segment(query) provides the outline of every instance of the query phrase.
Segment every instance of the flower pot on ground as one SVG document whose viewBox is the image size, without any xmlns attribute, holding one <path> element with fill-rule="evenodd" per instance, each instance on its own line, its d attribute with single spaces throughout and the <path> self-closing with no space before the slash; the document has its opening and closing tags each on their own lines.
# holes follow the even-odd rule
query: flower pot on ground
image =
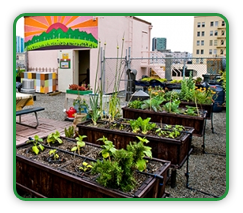
<svg viewBox="0 0 243 213">
<path fill-rule="evenodd" d="M 102 186 L 96 180 L 99 176 L 96 174 L 91 174 L 89 169 L 91 165 L 97 161 L 97 157 L 100 157 L 101 146 L 85 142 L 85 147 L 89 146 L 86 151 L 90 155 L 86 158 L 85 151 L 81 149 L 81 155 L 69 151 L 71 147 L 75 146 L 75 141 L 73 140 L 61 137 L 63 143 L 56 146 L 52 144 L 51 146 L 46 146 L 45 138 L 43 138 L 43 145 L 45 149 L 39 156 L 31 152 L 31 148 L 32 144 L 24 144 L 16 146 L 16 186 L 17 188 L 31 193 L 38 197 L 59 198 L 140 198 L 145 197 L 152 198 L 165 197 L 165 186 L 167 178 L 167 173 L 170 165 L 169 161 L 153 158 L 146 158 L 148 162 L 147 167 L 148 170 L 143 172 L 135 172 L 135 178 L 142 180 L 140 184 L 137 184 L 134 190 L 127 192 L 122 191 L 119 189 L 115 189 Z M 55 154 L 57 154 L 60 159 L 64 159 L 61 162 L 57 163 L 46 159 Z"/>
</svg>

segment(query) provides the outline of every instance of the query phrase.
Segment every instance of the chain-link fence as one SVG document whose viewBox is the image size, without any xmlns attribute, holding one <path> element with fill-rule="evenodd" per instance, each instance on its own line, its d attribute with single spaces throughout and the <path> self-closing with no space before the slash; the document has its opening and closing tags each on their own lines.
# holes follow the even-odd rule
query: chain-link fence
<svg viewBox="0 0 243 213">
<path fill-rule="evenodd" d="M 202 80 L 205 74 L 215 75 L 219 75 L 221 70 L 222 71 L 226 69 L 226 58 L 184 58 L 166 57 L 160 58 L 156 57 L 146 58 L 132 58 L 128 59 L 126 58 L 105 58 L 104 63 L 103 71 L 104 75 L 103 80 L 103 90 L 106 94 L 114 92 L 114 85 L 118 82 L 118 91 L 125 91 L 126 96 L 128 81 L 127 69 L 134 69 L 138 71 L 136 78 L 137 81 L 143 76 L 151 76 L 159 78 L 165 78 L 168 80 L 172 80 L 176 79 L 179 80 L 192 75 L 194 79 L 201 76 Z"/>
<path fill-rule="evenodd" d="M 127 67 L 127 63 L 126 65 L 127 60 L 124 58 L 105 58 L 103 66 L 103 76 L 102 74 L 103 80 L 103 90 L 105 94 L 111 93 L 115 91 L 115 90 L 120 91 L 122 91 L 126 89 L 127 83 L 127 77 L 126 73 Z"/>
</svg>

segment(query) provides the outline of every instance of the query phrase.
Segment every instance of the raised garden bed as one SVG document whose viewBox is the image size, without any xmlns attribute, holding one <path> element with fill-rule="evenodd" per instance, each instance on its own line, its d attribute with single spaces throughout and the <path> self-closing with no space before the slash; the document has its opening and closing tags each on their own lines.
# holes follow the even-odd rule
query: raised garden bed
<svg viewBox="0 0 243 213">
<path fill-rule="evenodd" d="M 130 141 L 137 141 L 137 136 L 146 137 L 149 141 L 148 145 L 152 148 L 153 157 L 165 160 L 171 161 L 171 166 L 174 168 L 179 168 L 183 165 L 191 151 L 191 135 L 195 129 L 191 127 L 187 128 L 186 133 L 182 133 L 181 137 L 175 138 L 160 137 L 152 134 L 152 133 L 145 135 L 138 133 L 133 133 L 129 127 L 127 123 L 126 119 L 121 119 L 121 121 L 117 121 L 117 123 L 121 122 L 120 125 L 124 126 L 123 130 L 114 128 L 114 124 L 112 127 L 109 127 L 108 122 L 104 121 L 99 121 L 97 126 L 94 126 L 91 121 L 82 122 L 77 125 L 78 129 L 80 135 L 86 135 L 89 142 L 96 144 L 102 144 L 102 141 L 96 141 L 104 136 L 109 139 L 108 140 L 112 141 L 117 149 L 126 148 Z"/>
<path fill-rule="evenodd" d="M 198 104 L 198 108 L 207 111 L 206 118 L 207 119 L 211 119 L 211 118 L 213 115 L 213 103 L 211 104 Z M 181 101 L 179 107 L 183 107 L 182 108 L 186 107 L 186 105 L 195 107 L 197 105 L 193 102 L 191 102 Z"/>
<path fill-rule="evenodd" d="M 45 151 L 38 155 L 36 155 L 29 151 L 31 144 L 18 145 L 16 148 L 16 186 L 17 188 L 31 193 L 38 197 L 59 198 L 144 198 L 160 198 L 166 196 L 165 187 L 168 170 L 171 162 L 154 158 L 148 160 L 147 169 L 146 174 L 137 172 L 135 174 L 137 182 L 139 182 L 134 190 L 126 193 L 117 189 L 107 188 L 97 183 L 96 180 L 97 176 L 75 170 L 78 164 L 79 166 L 83 161 L 88 163 L 95 162 L 99 158 L 100 146 L 86 142 L 87 149 L 81 152 L 81 155 L 75 154 L 68 151 L 76 144 L 75 141 L 67 138 L 61 137 L 63 141 L 63 145 L 45 146 Z M 61 163 L 55 163 L 47 159 L 48 152 L 54 149 L 58 150 L 58 154 L 62 160 Z M 86 152 L 92 154 L 87 157 L 85 157 Z M 156 175 L 164 178 L 157 178 L 153 175 Z"/>
<path fill-rule="evenodd" d="M 150 117 L 152 122 L 162 123 L 174 125 L 181 125 L 194 128 L 193 135 L 200 136 L 204 136 L 205 130 L 206 120 L 206 110 L 201 117 L 199 116 L 191 116 L 183 114 L 179 114 L 163 112 L 156 112 L 148 110 L 136 109 L 131 108 L 127 107 L 122 107 L 123 113 L 123 117 L 125 118 L 132 119 L 136 119 L 140 117 L 144 119 L 148 117 Z"/>
</svg>

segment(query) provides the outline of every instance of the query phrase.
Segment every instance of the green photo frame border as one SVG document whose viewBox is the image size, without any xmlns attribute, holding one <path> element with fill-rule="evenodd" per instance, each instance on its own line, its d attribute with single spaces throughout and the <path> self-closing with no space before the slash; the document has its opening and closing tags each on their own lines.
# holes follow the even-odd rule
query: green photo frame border
<svg viewBox="0 0 243 213">
<path fill-rule="evenodd" d="M 14 21 L 13 26 L 13 74 L 13 115 L 15 115 L 16 111 L 16 104 L 15 106 L 16 98 L 16 88 L 15 82 L 16 74 L 15 69 L 16 71 L 16 25 L 19 18 L 26 16 L 44 16 L 53 15 L 57 16 L 61 15 L 80 16 L 95 16 L 143 16 L 219 16 L 225 21 L 226 25 L 226 65 L 227 63 L 226 70 L 227 74 L 226 79 L 226 88 L 227 86 L 226 95 L 226 148 L 226 188 L 225 192 L 221 197 L 217 198 L 171 198 L 169 197 L 165 199 L 163 198 L 109 198 L 24 198 L 18 195 L 16 188 L 16 126 L 16 116 L 13 116 L 13 190 L 16 197 L 24 201 L 217 201 L 221 200 L 226 197 L 229 191 L 229 25 L 228 21 L 226 17 L 219 13 L 24 13 L 17 16 Z"/>
</svg>

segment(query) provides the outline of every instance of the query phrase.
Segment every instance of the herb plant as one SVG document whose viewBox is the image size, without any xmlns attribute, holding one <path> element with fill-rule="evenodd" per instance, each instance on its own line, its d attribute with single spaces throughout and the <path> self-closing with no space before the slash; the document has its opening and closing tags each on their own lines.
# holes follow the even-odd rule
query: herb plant
<svg viewBox="0 0 243 213">
<path fill-rule="evenodd" d="M 74 126 L 69 126 L 67 129 L 66 126 L 64 130 L 65 136 L 65 137 L 72 138 L 73 138 L 75 134 L 75 130 Z"/>
<path fill-rule="evenodd" d="M 88 136 L 85 135 L 81 136 L 80 134 L 79 136 L 74 139 L 78 142 L 76 142 L 76 146 L 75 146 L 70 150 L 74 152 L 77 150 L 78 150 L 78 154 L 80 155 L 80 152 L 81 148 L 85 146 L 85 142 L 82 140 Z"/>
<path fill-rule="evenodd" d="M 36 155 L 38 155 L 40 151 L 44 151 L 45 147 L 39 143 L 44 141 L 43 140 L 41 137 L 40 139 L 38 135 L 35 135 L 33 141 L 32 139 L 27 141 L 26 143 L 33 143 L 32 150 Z"/>
<path fill-rule="evenodd" d="M 50 147 L 50 143 L 52 143 L 59 142 L 57 143 L 62 144 L 63 143 L 60 137 L 60 133 L 61 132 L 57 131 L 56 132 L 49 134 L 47 138 L 47 142 Z"/>
<path fill-rule="evenodd" d="M 139 142 L 130 142 L 127 146 L 127 150 L 133 153 L 134 162 L 136 169 L 140 170 L 138 171 L 143 171 L 147 168 L 146 167 L 147 160 L 144 159 L 145 156 L 151 158 L 152 158 L 152 152 L 151 150 L 152 148 L 148 146 L 145 146 L 144 143 L 149 143 L 149 142 L 146 138 L 142 138 L 138 136 L 137 137 L 139 140 Z"/>
<path fill-rule="evenodd" d="M 59 155 L 57 154 L 57 150 L 55 149 L 51 150 L 49 152 L 50 157 L 53 157 L 54 161 L 55 160 L 59 159 Z"/>
</svg>

